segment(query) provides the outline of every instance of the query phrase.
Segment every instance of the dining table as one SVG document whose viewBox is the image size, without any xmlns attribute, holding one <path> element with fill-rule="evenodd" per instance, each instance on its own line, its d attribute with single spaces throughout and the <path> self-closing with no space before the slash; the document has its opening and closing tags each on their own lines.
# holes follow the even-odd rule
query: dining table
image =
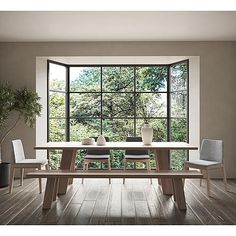
<svg viewBox="0 0 236 236">
<path fill-rule="evenodd" d="M 80 142 L 47 142 L 45 143 L 37 144 L 34 148 L 37 150 L 62 150 L 62 155 L 60 163 L 60 169 L 65 170 L 74 171 L 77 153 L 78 150 L 87 150 L 91 149 L 96 150 L 132 150 L 149 150 L 153 152 L 155 157 L 156 167 L 156 171 L 171 170 L 170 157 L 170 150 L 196 150 L 199 148 L 195 145 L 192 145 L 186 142 L 152 142 L 151 145 L 145 145 L 141 142 L 106 142 L 106 144 L 102 146 L 96 145 L 96 143 L 92 145 L 84 145 Z M 159 182 L 163 192 L 163 194 L 172 195 L 173 193 L 173 187 L 171 179 L 167 178 L 162 178 Z M 61 178 L 59 184 L 58 190 L 58 194 L 66 194 L 68 185 L 73 184 L 73 178 Z"/>
</svg>

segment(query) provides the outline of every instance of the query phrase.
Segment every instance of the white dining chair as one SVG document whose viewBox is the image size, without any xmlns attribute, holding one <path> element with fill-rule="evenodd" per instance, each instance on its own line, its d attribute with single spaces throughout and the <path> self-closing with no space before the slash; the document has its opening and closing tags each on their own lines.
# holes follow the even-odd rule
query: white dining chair
<svg viewBox="0 0 236 236">
<path fill-rule="evenodd" d="M 89 163 L 95 162 L 106 163 L 108 166 L 108 170 L 111 171 L 110 155 L 110 151 L 109 149 L 105 150 L 93 149 L 94 150 L 88 149 L 86 155 L 84 158 L 83 170 L 86 171 L 88 171 L 89 167 Z M 109 142 L 109 138 L 107 137 L 105 137 L 106 142 Z M 84 178 L 82 178 L 82 185 L 84 182 Z M 109 184 L 111 183 L 111 179 L 109 177 Z M 95 141 L 97 140 L 97 137 L 94 137 Z"/>
<path fill-rule="evenodd" d="M 146 166 L 148 172 L 150 172 L 151 171 L 150 158 L 148 150 L 127 150 L 125 151 L 124 162 L 124 170 L 126 170 L 126 168 L 127 162 L 136 163 L 144 163 Z M 142 138 L 140 137 L 127 137 L 126 140 L 126 142 L 142 142 Z M 123 184 L 125 184 L 125 178 L 123 178 Z M 151 184 L 152 183 L 152 179 L 150 179 Z"/>
<path fill-rule="evenodd" d="M 27 168 L 35 168 L 39 170 L 43 167 L 46 169 L 48 169 L 48 163 L 47 159 L 27 159 L 26 160 L 22 142 L 20 139 L 16 139 L 18 140 L 13 140 L 12 143 L 14 158 L 14 163 L 12 163 L 11 168 L 11 173 L 9 189 L 9 193 L 11 193 L 13 189 L 13 186 L 15 174 L 15 169 L 20 169 L 21 173 L 20 180 L 20 184 L 22 187 L 23 183 L 24 169 Z M 39 178 L 39 192 L 42 193 L 42 187 L 41 178 Z"/>
<path fill-rule="evenodd" d="M 206 174 L 207 186 L 207 193 L 209 197 L 210 195 L 210 175 L 209 170 L 219 169 L 222 171 L 223 179 L 224 183 L 225 191 L 227 191 L 227 181 L 225 168 L 223 154 L 223 141 L 219 140 L 203 139 L 201 144 L 200 155 L 200 159 L 198 160 L 186 161 L 185 164 L 185 169 L 187 170 L 190 168 L 200 169 L 201 172 Z M 202 179 L 200 179 L 200 187 L 202 183 Z"/>
</svg>

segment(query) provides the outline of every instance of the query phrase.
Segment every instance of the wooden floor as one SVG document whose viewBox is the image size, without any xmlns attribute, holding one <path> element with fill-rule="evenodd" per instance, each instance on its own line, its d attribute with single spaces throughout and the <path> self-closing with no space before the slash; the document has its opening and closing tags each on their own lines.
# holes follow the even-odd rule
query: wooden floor
<svg viewBox="0 0 236 236">
<path fill-rule="evenodd" d="M 203 187 L 199 187 L 199 180 L 187 180 L 185 187 L 187 206 L 187 211 L 180 211 L 176 208 L 172 197 L 164 196 L 155 179 L 152 185 L 148 179 L 141 179 L 137 180 L 127 179 L 124 186 L 121 179 L 113 179 L 110 186 L 107 179 L 85 179 L 84 184 L 81 184 L 81 179 L 75 179 L 73 185 L 68 189 L 68 193 L 59 197 L 57 201 L 50 210 L 42 211 L 42 206 L 43 194 L 38 194 L 38 180 L 25 179 L 23 187 L 19 185 L 19 180 L 15 180 L 13 193 L 9 196 L 8 189 L 0 189 L 0 224 L 15 224 L 19 225 L 24 224 L 28 225 L 47 224 L 139 224 L 157 225 L 162 224 L 192 224 L 190 225 L 203 224 L 217 225 L 226 224 L 236 224 L 236 181 L 230 180 L 228 182 L 229 191 L 227 193 L 223 191 L 223 182 L 219 180 L 212 180 L 212 188 L 213 198 L 208 198 L 206 194 L 206 185 L 203 180 Z"/>
</svg>

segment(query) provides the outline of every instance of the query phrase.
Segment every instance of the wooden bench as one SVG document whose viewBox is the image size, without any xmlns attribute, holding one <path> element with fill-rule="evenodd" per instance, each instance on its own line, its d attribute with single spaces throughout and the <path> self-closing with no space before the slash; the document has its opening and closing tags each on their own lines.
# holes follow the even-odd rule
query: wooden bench
<svg viewBox="0 0 236 236">
<path fill-rule="evenodd" d="M 26 177 L 35 178 L 47 178 L 46 186 L 43 205 L 43 209 L 50 209 L 53 201 L 55 201 L 58 193 L 58 187 L 60 179 L 65 178 L 63 179 L 74 178 L 122 178 L 120 179 L 127 178 L 167 178 L 172 179 L 174 200 L 177 206 L 181 210 L 186 210 L 186 204 L 184 190 L 183 179 L 188 178 L 201 178 L 204 176 L 200 172 L 194 171 L 149 171 L 151 172 L 143 171 L 130 171 L 114 170 L 110 171 L 102 172 L 91 170 L 85 172 L 83 171 L 76 171 L 54 170 L 40 170 L 28 173 Z"/>
</svg>

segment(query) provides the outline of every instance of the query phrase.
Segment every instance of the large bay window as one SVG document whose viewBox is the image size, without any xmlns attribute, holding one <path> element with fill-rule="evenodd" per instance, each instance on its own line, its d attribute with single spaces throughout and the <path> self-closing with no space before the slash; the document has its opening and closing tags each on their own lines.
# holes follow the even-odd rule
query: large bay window
<svg viewBox="0 0 236 236">
<path fill-rule="evenodd" d="M 148 123 L 154 128 L 154 141 L 188 141 L 189 126 L 188 121 L 189 112 L 188 105 L 188 77 L 189 71 L 188 60 L 166 65 L 125 65 L 68 65 L 48 60 L 48 141 L 79 141 L 83 138 L 97 136 L 101 134 L 105 136 L 109 137 L 110 141 L 125 141 L 127 136 L 140 136 L 141 127 L 144 123 Z M 172 168 L 181 169 L 183 165 L 183 161 L 187 158 L 187 152 L 183 151 L 171 151 Z M 123 151 L 112 151 L 112 168 L 122 168 L 123 164 Z M 56 168 L 58 163 L 59 153 L 54 151 L 49 153 L 51 167 Z M 77 167 L 82 167 L 84 152 L 78 152 Z M 156 166 L 151 152 L 152 162 L 152 167 Z M 129 167 L 135 167 L 131 163 Z"/>
</svg>

